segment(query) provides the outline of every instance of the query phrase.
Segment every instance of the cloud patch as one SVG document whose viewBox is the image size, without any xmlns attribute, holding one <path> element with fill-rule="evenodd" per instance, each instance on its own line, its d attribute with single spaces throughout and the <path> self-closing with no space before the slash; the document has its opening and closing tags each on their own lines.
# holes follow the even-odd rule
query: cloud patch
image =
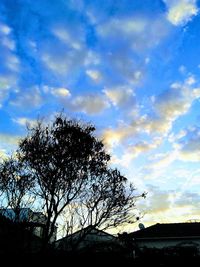
<svg viewBox="0 0 200 267">
<path fill-rule="evenodd" d="M 147 190 L 148 192 L 147 197 L 144 201 L 139 204 L 140 209 L 143 210 L 144 214 L 143 223 L 149 225 L 157 223 L 165 223 L 184 222 L 192 220 L 200 220 L 199 211 L 200 198 L 199 194 L 189 191 L 179 192 L 179 190 L 163 190 L 156 186 L 152 185 L 147 185 Z"/>
<path fill-rule="evenodd" d="M 71 95 L 70 91 L 67 89 L 63 87 L 59 88 L 52 88 L 51 91 L 52 95 L 53 95 L 57 97 L 63 98 L 70 97 Z"/>
<path fill-rule="evenodd" d="M 193 126 L 186 130 L 184 137 L 183 135 L 178 141 L 177 145 L 179 149 L 180 157 L 181 160 L 186 161 L 196 162 L 200 162 L 200 128 L 196 126 Z"/>
<path fill-rule="evenodd" d="M 25 109 L 36 108 L 42 105 L 43 101 L 40 90 L 39 89 L 36 85 L 35 87 L 30 88 L 29 90 L 24 92 L 21 90 L 18 91 L 15 96 L 15 99 L 11 100 L 9 102 L 11 106 L 17 107 L 22 109 L 25 108 Z"/>
<path fill-rule="evenodd" d="M 102 75 L 100 71 L 93 69 L 88 69 L 87 71 L 86 69 L 86 73 L 93 81 L 97 82 L 100 82 L 102 79 Z"/>
<path fill-rule="evenodd" d="M 25 126 L 32 127 L 36 126 L 37 122 L 37 120 L 32 119 L 24 117 L 20 117 L 18 118 L 14 118 L 13 121 L 19 125 L 24 127 Z"/>
<path fill-rule="evenodd" d="M 20 62 L 19 58 L 16 53 L 15 49 L 16 47 L 15 40 L 14 40 L 12 28 L 5 23 L 0 20 L 0 37 L 1 41 L 0 46 L 0 63 L 1 61 L 0 70 L 0 105 L 2 105 L 5 99 L 8 98 L 10 93 L 17 84 L 18 80 L 18 73 L 20 69 Z"/>
<path fill-rule="evenodd" d="M 197 2 L 196 0 L 166 0 L 163 2 L 165 2 L 168 8 L 167 18 L 169 22 L 176 26 L 183 25 L 190 21 L 193 17 L 197 15 L 198 11 Z"/>
<path fill-rule="evenodd" d="M 119 107 L 124 107 L 131 104 L 133 105 L 135 101 L 135 95 L 132 89 L 124 86 L 120 87 L 119 87 L 112 89 L 106 89 L 103 91 L 108 98 L 114 106 Z"/>
<path fill-rule="evenodd" d="M 103 95 L 93 94 L 95 95 L 90 94 L 88 95 L 77 96 L 72 99 L 71 100 L 66 102 L 66 107 L 76 112 L 81 112 L 85 113 L 89 115 L 93 115 L 102 113 L 104 110 L 110 107 L 110 105 L 109 103 Z"/>
<path fill-rule="evenodd" d="M 112 163 L 115 164 L 120 165 L 127 168 L 130 166 L 132 160 L 138 157 L 139 155 L 147 153 L 152 150 L 157 148 L 161 143 L 161 139 L 157 138 L 155 138 L 152 142 L 152 143 L 145 141 L 140 141 L 136 143 L 133 145 L 128 145 L 128 147 L 127 148 L 123 150 L 123 152 L 121 156 L 118 156 L 114 155 L 111 160 L 112 160 Z"/>
</svg>

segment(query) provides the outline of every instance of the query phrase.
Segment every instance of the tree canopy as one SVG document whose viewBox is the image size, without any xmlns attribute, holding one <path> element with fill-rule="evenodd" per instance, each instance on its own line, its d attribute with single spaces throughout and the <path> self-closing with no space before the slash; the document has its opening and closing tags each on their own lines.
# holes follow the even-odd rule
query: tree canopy
<svg viewBox="0 0 200 267">
<path fill-rule="evenodd" d="M 15 160 L 11 158 L 3 162 L 0 167 L 0 189 L 5 192 L 11 197 L 12 187 L 5 189 L 4 181 L 10 181 L 15 180 L 17 184 L 21 181 L 26 188 L 22 191 L 19 190 L 23 197 L 30 191 L 37 203 L 40 203 L 40 209 L 44 212 L 47 217 L 44 234 L 44 239 L 47 244 L 53 233 L 57 221 L 62 221 L 68 234 L 87 226 L 106 228 L 113 226 L 117 226 L 124 223 L 132 223 L 137 219 L 135 213 L 135 202 L 140 197 L 145 197 L 144 193 L 140 195 L 136 195 L 134 186 L 128 183 L 127 178 L 122 175 L 119 170 L 111 168 L 110 161 L 110 156 L 106 151 L 102 140 L 99 140 L 95 135 L 95 128 L 93 125 L 80 122 L 80 121 L 68 119 L 60 113 L 52 123 L 47 124 L 40 119 L 33 128 L 29 128 L 27 136 L 20 141 Z M 14 165 L 14 167 L 7 168 L 8 164 Z M 7 204 L 11 205 L 12 201 L 9 200 Z"/>
</svg>

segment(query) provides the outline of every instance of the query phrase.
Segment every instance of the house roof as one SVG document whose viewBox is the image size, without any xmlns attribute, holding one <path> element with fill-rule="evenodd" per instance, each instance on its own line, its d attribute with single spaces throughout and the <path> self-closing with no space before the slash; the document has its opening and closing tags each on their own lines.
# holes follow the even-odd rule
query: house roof
<svg viewBox="0 0 200 267">
<path fill-rule="evenodd" d="M 104 235 L 112 237 L 114 239 L 116 239 L 116 237 L 111 234 L 108 233 L 93 226 L 88 226 L 84 228 L 77 231 L 56 241 L 58 244 L 60 241 L 64 241 L 72 237 L 81 236 L 83 233 L 83 237 L 85 234 L 85 236 L 90 235 Z"/>
<path fill-rule="evenodd" d="M 162 224 L 158 223 L 149 227 L 130 233 L 131 238 L 139 239 L 158 238 L 173 238 L 192 237 L 200 237 L 200 223 L 194 222 L 196 223 L 170 223 Z"/>
</svg>

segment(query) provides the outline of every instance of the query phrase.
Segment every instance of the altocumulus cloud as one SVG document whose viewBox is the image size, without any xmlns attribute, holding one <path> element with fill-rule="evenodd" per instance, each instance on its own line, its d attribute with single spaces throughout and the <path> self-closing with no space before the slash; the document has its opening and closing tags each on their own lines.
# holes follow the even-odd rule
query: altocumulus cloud
<svg viewBox="0 0 200 267">
<path fill-rule="evenodd" d="M 0 149 L 2 153 L 16 146 L 17 134 L 23 134 L 26 123 L 34 123 L 36 116 L 46 114 L 49 120 L 54 113 L 64 107 L 70 115 L 84 118 L 96 125 L 100 134 L 112 155 L 112 163 L 120 167 L 130 179 L 134 178 L 137 184 L 143 188 L 148 181 L 158 187 L 147 186 L 146 190 L 152 192 L 149 196 L 148 208 L 153 219 L 154 214 L 162 219 L 168 216 L 174 218 L 175 213 L 183 215 L 183 206 L 188 212 L 192 208 L 192 199 L 197 200 L 197 196 L 185 192 L 188 174 L 195 175 L 196 185 L 200 174 L 194 173 L 199 159 L 199 132 L 197 120 L 200 93 L 198 77 L 200 71 L 193 66 L 198 66 L 199 38 L 195 34 L 198 13 L 198 2 L 194 0 L 166 0 L 142 1 L 86 0 L 52 1 L 2 0 L 0 4 L 0 61 L 0 109 L 2 133 Z M 180 204 L 180 198 L 172 188 L 181 191 L 182 196 L 191 199 L 189 206 Z M 4 127 L 8 128 L 11 133 L 5 134 Z M 16 128 L 15 136 L 11 135 Z M 184 189 L 180 186 L 182 182 Z"/>
<path fill-rule="evenodd" d="M 110 105 L 106 98 L 103 95 L 99 94 L 88 94 L 90 95 L 86 95 L 78 96 L 74 97 L 70 102 L 66 102 L 66 107 L 72 110 L 87 113 L 88 115 L 92 115 L 101 113 L 102 112 L 106 109 L 110 107 Z"/>
<path fill-rule="evenodd" d="M 179 1 L 173 0 L 164 0 L 168 8 L 167 18 L 170 22 L 176 26 L 180 25 L 185 24 L 192 19 L 193 16 L 197 15 L 198 11 L 197 2 L 196 0 L 177 0 Z"/>
<path fill-rule="evenodd" d="M 20 61 L 17 55 L 16 56 L 15 46 L 15 42 L 13 36 L 12 30 L 8 25 L 3 22 L 0 22 L 0 36 L 1 40 L 0 49 L 1 53 L 0 54 L 0 59 L 1 63 L 0 70 L 1 74 L 0 75 L 0 104 L 4 102 L 4 100 L 8 97 L 10 92 L 13 91 L 13 87 L 16 86 L 18 79 L 18 73 L 20 69 Z"/>
<path fill-rule="evenodd" d="M 131 106 L 129 105 L 134 105 L 135 99 L 135 95 L 132 89 L 128 87 L 122 86 L 109 89 L 111 88 L 106 89 L 103 91 L 108 98 L 114 106 L 118 107 L 122 107 L 124 108 L 128 106 L 129 107 Z"/>
<path fill-rule="evenodd" d="M 180 138 L 177 143 L 177 147 L 178 145 L 180 159 L 184 161 L 199 162 L 200 160 L 200 128 L 197 126 L 192 126 L 194 127 L 190 127 L 185 131 L 185 135 Z"/>
<path fill-rule="evenodd" d="M 28 89 L 30 90 L 22 91 L 24 90 L 19 90 L 16 94 L 14 99 L 10 101 L 10 105 L 23 109 L 24 108 L 29 109 L 30 107 L 32 108 L 36 108 L 40 106 L 43 102 L 40 90 L 37 86 L 33 87 Z"/>
<path fill-rule="evenodd" d="M 200 89 L 194 85 L 195 81 L 193 81 L 191 85 L 191 79 L 189 78 L 183 83 L 173 83 L 170 88 L 164 91 L 154 99 L 152 107 L 153 115 L 149 114 L 144 114 L 144 115 L 134 119 L 129 125 L 123 125 L 123 127 L 120 126 L 116 129 L 111 129 L 105 130 L 105 141 L 108 143 L 112 142 L 112 133 L 113 137 L 118 136 L 118 140 L 121 141 L 130 136 L 140 132 L 140 133 L 144 132 L 150 135 L 153 134 L 153 135 L 158 134 L 164 136 L 166 136 L 172 128 L 173 124 L 179 117 L 184 115 L 188 113 L 192 105 L 195 100 L 199 99 L 200 95 Z"/>
</svg>

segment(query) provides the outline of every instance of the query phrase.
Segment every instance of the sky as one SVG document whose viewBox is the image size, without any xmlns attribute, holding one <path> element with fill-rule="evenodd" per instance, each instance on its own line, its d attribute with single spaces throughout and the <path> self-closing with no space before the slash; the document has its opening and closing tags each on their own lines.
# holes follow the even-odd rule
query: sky
<svg viewBox="0 0 200 267">
<path fill-rule="evenodd" d="M 135 186 L 139 192 L 148 191 L 147 198 L 137 204 L 144 214 L 140 222 L 147 226 L 156 223 L 200 221 L 200 75 L 200 2 L 193 0 L 34 0 L 0 0 L 0 152 L 2 158 L 16 150 L 18 140 L 27 134 L 27 124 L 34 125 L 38 117 L 43 117 L 50 121 L 57 112 L 64 110 L 67 116 L 95 124 L 97 136 L 103 140 L 107 150 L 112 155 L 112 165 L 117 167 Z M 137 229 L 137 224 L 129 227 L 128 232 Z"/>
</svg>

